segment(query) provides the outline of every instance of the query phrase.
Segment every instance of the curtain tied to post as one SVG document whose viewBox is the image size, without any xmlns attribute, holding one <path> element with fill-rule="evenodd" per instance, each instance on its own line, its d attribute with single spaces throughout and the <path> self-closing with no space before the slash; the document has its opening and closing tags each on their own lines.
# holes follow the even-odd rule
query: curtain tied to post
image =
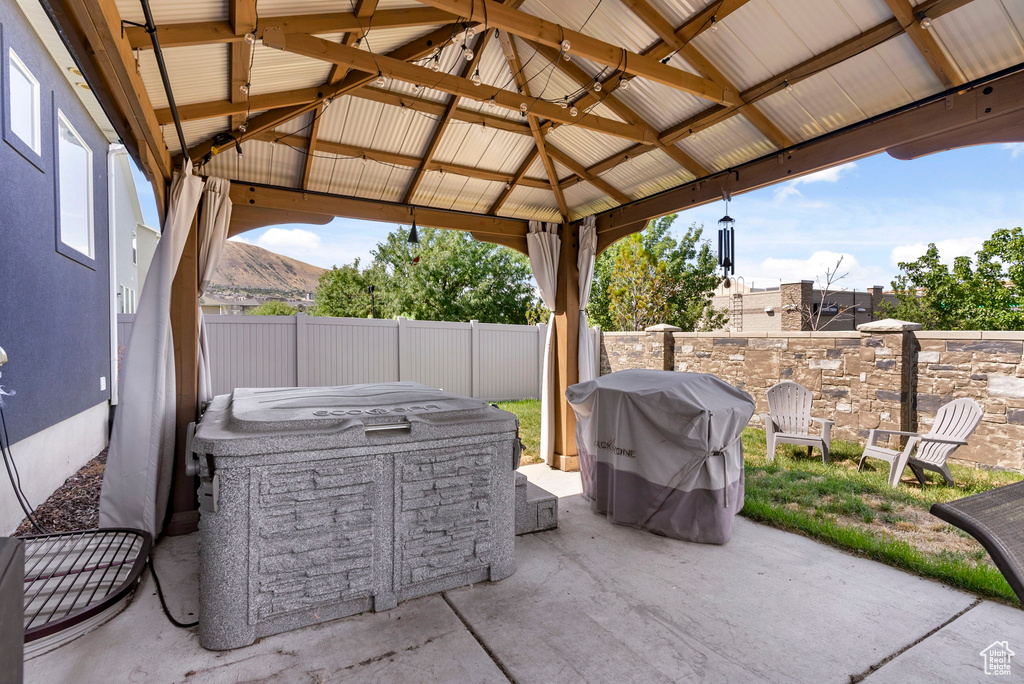
<svg viewBox="0 0 1024 684">
<path fill-rule="evenodd" d="M 579 249 L 577 263 L 579 274 L 579 333 L 578 356 L 578 382 L 585 382 L 596 378 L 599 373 L 597 354 L 585 311 L 589 300 L 596 259 L 597 248 L 596 217 L 592 215 L 583 219 L 579 229 Z"/>
<path fill-rule="evenodd" d="M 557 271 L 561 242 L 558 232 L 559 224 L 530 221 L 526 239 L 531 266 L 545 306 L 554 312 L 557 287 Z M 540 454 L 548 464 L 552 464 L 554 449 L 553 439 L 555 398 L 554 367 L 553 358 L 555 342 L 554 313 L 548 322 L 542 373 L 541 394 L 542 407 L 541 412 L 541 439 Z"/>
</svg>

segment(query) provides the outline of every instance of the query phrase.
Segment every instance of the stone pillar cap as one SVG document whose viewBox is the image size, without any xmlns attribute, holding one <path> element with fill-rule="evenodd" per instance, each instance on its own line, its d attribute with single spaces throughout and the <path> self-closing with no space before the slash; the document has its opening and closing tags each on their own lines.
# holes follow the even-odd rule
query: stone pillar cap
<svg viewBox="0 0 1024 684">
<path fill-rule="evenodd" d="M 666 324 L 658 324 L 645 328 L 645 332 L 682 332 L 682 328 Z"/>
<path fill-rule="evenodd" d="M 861 332 L 902 332 L 920 330 L 924 327 L 921 324 L 893 319 L 886 319 L 862 324 L 857 326 L 857 330 Z"/>
</svg>

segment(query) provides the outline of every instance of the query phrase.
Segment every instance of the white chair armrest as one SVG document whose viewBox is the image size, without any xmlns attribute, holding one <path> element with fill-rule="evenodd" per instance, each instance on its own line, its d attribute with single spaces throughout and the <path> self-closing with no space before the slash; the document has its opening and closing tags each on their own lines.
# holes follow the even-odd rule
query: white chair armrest
<svg viewBox="0 0 1024 684">
<path fill-rule="evenodd" d="M 920 435 L 920 440 L 923 442 L 933 442 L 958 445 L 966 445 L 969 443 L 965 440 L 962 440 L 939 436 L 925 435 Z"/>
<path fill-rule="evenodd" d="M 764 424 L 764 429 L 768 432 L 775 432 L 775 425 L 769 413 L 761 413 L 760 416 Z"/>
<path fill-rule="evenodd" d="M 922 437 L 921 433 L 915 432 L 903 431 L 880 429 L 874 429 L 870 432 L 875 432 L 881 434 L 896 435 L 912 437 Z"/>
</svg>

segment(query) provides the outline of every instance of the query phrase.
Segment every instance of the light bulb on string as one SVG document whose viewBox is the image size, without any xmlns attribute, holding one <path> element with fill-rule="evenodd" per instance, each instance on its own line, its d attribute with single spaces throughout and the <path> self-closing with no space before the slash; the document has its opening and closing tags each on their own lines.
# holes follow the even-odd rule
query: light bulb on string
<svg viewBox="0 0 1024 684">
<path fill-rule="evenodd" d="M 378 87 L 382 87 L 386 84 L 386 79 L 382 73 L 378 71 L 377 77 L 375 80 L 375 85 Z"/>
<path fill-rule="evenodd" d="M 474 56 L 474 51 L 463 43 L 463 49 L 462 53 L 466 61 L 471 61 Z"/>
<path fill-rule="evenodd" d="M 568 99 L 566 96 L 566 98 L 560 101 L 559 104 L 560 108 L 564 109 L 568 108 Z"/>
<path fill-rule="evenodd" d="M 793 86 L 787 80 L 785 81 L 784 82 L 785 86 L 785 90 L 788 94 L 793 92 Z"/>
<path fill-rule="evenodd" d="M 629 90 L 630 86 L 629 79 L 621 79 L 619 84 L 619 88 L 623 90 Z"/>
<path fill-rule="evenodd" d="M 472 27 L 467 28 L 465 35 L 467 41 L 471 39 L 475 36 L 476 32 L 474 28 Z"/>
<path fill-rule="evenodd" d="M 576 107 L 574 106 L 569 109 L 569 112 L 572 117 L 576 117 L 578 115 L 578 111 Z"/>
<path fill-rule="evenodd" d="M 252 45 L 256 44 L 256 36 L 255 32 L 249 32 L 244 35 L 244 39 L 247 44 Z"/>
<path fill-rule="evenodd" d="M 472 83 L 476 86 L 480 86 L 482 82 L 481 75 L 480 77 L 479 69 L 476 69 L 471 77 Z"/>
<path fill-rule="evenodd" d="M 430 67 L 434 72 L 440 72 L 440 52 L 438 51 L 434 56 L 433 60 Z"/>
<path fill-rule="evenodd" d="M 239 88 L 240 92 L 244 94 L 249 94 L 250 90 L 250 84 L 248 83 L 244 83 L 246 84 L 242 84 Z"/>
<path fill-rule="evenodd" d="M 603 86 L 602 85 L 600 81 L 595 79 L 593 87 L 594 92 L 599 92 L 601 91 Z"/>
<path fill-rule="evenodd" d="M 714 15 L 711 19 L 710 31 L 716 34 L 719 30 L 718 21 Z"/>
<path fill-rule="evenodd" d="M 527 103 L 523 102 L 520 106 L 520 111 L 525 115 L 529 108 Z"/>
<path fill-rule="evenodd" d="M 926 30 L 930 29 L 932 25 L 932 20 L 926 15 L 921 17 L 919 25 L 921 29 Z"/>
</svg>

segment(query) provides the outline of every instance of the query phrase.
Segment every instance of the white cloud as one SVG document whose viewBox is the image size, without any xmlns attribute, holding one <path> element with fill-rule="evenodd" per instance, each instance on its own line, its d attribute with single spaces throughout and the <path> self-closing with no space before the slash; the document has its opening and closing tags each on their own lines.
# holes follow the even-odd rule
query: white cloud
<svg viewBox="0 0 1024 684">
<path fill-rule="evenodd" d="M 269 229 L 257 239 L 256 244 L 270 251 L 282 253 L 314 252 L 320 248 L 322 243 L 319 235 L 310 231 L 298 228 L 289 229 L 273 227 Z"/>
<path fill-rule="evenodd" d="M 838 270 L 839 274 L 848 274 L 844 278 L 833 282 L 833 288 L 846 289 L 855 287 L 861 289 L 881 283 L 884 278 L 880 268 L 862 265 L 853 254 L 823 250 L 812 253 L 808 258 L 784 258 L 768 257 L 752 269 L 747 269 L 742 273 L 748 285 L 767 286 L 784 282 L 793 282 L 803 280 L 821 281 L 824 286 L 826 270 L 835 270 L 837 261 L 842 257 L 842 262 Z"/>
<path fill-rule="evenodd" d="M 954 238 L 934 242 L 938 249 L 941 263 L 952 265 L 955 257 L 960 256 L 973 256 L 982 246 L 985 238 L 978 236 Z M 925 254 L 928 244 L 921 242 L 912 244 L 900 245 L 892 249 L 890 256 L 890 261 L 895 267 L 898 263 L 913 261 Z"/>
<path fill-rule="evenodd" d="M 855 162 L 850 162 L 818 171 L 792 180 L 776 187 L 774 193 L 775 202 L 781 202 L 791 197 L 802 195 L 797 186 L 822 182 L 831 183 L 836 183 L 846 174 L 858 167 Z"/>
<path fill-rule="evenodd" d="M 1017 142 L 1015 143 L 1003 143 L 1002 148 L 1010 151 L 1012 158 L 1024 157 L 1024 143 Z"/>
<path fill-rule="evenodd" d="M 235 235 L 227 239 L 231 241 L 247 244 L 254 244 L 250 240 L 246 238 L 239 235 Z"/>
</svg>

